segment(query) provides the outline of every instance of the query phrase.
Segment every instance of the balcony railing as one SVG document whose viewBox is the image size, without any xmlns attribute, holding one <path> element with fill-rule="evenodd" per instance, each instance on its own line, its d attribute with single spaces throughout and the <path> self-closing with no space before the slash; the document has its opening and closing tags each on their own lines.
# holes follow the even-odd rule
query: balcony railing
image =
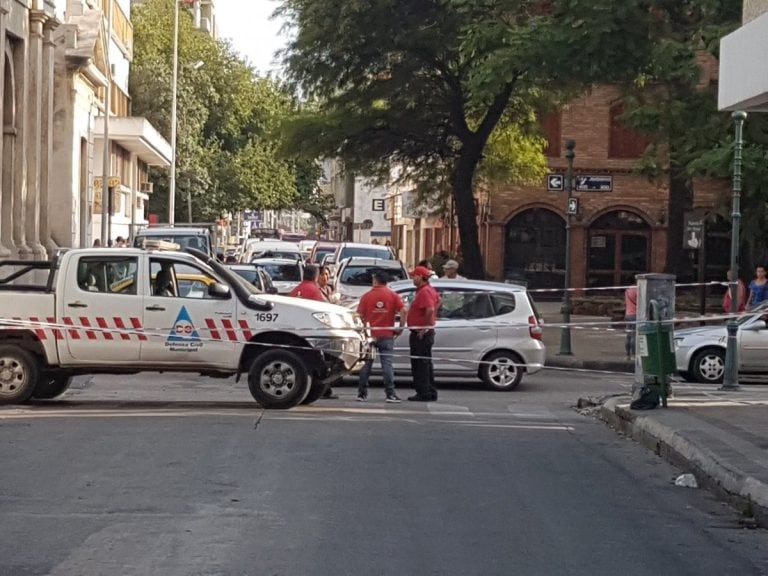
<svg viewBox="0 0 768 576">
<path fill-rule="evenodd" d="M 100 9 L 106 18 L 108 4 L 107 2 L 111 1 L 112 5 L 112 33 L 113 37 L 121 47 L 126 57 L 131 61 L 133 56 L 133 29 L 129 17 L 123 10 L 117 0 L 94 0 L 93 7 Z"/>
</svg>

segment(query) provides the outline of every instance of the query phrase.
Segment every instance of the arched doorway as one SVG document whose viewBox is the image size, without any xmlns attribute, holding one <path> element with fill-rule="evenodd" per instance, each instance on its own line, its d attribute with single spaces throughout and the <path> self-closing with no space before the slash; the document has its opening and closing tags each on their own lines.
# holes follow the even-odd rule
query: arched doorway
<svg viewBox="0 0 768 576">
<path fill-rule="evenodd" d="M 637 214 L 622 210 L 607 213 L 595 220 L 589 228 L 587 285 L 591 287 L 628 285 L 634 283 L 635 275 L 648 272 L 650 265 L 650 253 L 651 231 L 649 224 Z"/>
<path fill-rule="evenodd" d="M 547 208 L 533 208 L 524 211 L 514 217 L 507 223 L 505 231 L 505 249 L 504 276 L 506 280 L 522 282 L 533 288 L 558 288 L 563 286 L 565 265 L 565 222 L 561 216 Z"/>
</svg>

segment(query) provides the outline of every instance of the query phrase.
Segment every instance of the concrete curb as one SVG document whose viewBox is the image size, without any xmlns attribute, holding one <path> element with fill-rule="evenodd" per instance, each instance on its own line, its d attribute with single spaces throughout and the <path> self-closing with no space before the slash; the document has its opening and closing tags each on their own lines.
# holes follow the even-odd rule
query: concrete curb
<svg viewBox="0 0 768 576">
<path fill-rule="evenodd" d="M 652 450 L 665 459 L 694 473 L 701 485 L 713 491 L 746 514 L 752 515 L 761 527 L 768 527 L 768 485 L 738 469 L 726 465 L 718 461 L 717 456 L 709 449 L 687 438 L 682 434 L 650 417 L 630 410 L 619 403 L 628 404 L 629 396 L 608 398 L 600 407 L 600 415 L 602 419 Z"/>
<path fill-rule="evenodd" d="M 562 356 L 554 356 L 552 357 L 547 357 L 545 361 L 545 366 L 561 368 L 581 369 L 588 370 L 630 373 L 634 373 L 635 366 L 633 362 L 622 361 L 582 360 L 576 357 Z"/>
</svg>

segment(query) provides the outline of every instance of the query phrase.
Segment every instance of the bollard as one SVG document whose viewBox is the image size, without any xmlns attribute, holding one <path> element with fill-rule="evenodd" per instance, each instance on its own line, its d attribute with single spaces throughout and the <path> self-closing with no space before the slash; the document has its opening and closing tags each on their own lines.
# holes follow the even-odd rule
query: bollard
<svg viewBox="0 0 768 576">
<path fill-rule="evenodd" d="M 660 402 L 666 408 L 669 391 L 669 375 L 675 372 L 676 367 L 673 337 L 673 321 L 675 310 L 675 276 L 667 274 L 645 274 L 637 276 L 638 293 L 635 350 L 635 380 L 633 388 L 633 395 L 637 400 L 641 396 L 645 397 L 649 391 L 654 399 L 654 406 Z"/>
</svg>

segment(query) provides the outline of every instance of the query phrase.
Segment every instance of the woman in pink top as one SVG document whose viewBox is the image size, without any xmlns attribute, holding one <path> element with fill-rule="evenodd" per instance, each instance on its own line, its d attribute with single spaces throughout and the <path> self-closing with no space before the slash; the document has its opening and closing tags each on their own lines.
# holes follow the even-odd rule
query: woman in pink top
<svg viewBox="0 0 768 576">
<path fill-rule="evenodd" d="M 636 328 L 635 324 L 637 311 L 637 286 L 629 286 L 625 292 L 625 322 L 627 322 L 627 330 L 625 346 L 627 359 L 633 359 L 635 354 L 635 338 Z"/>
</svg>

